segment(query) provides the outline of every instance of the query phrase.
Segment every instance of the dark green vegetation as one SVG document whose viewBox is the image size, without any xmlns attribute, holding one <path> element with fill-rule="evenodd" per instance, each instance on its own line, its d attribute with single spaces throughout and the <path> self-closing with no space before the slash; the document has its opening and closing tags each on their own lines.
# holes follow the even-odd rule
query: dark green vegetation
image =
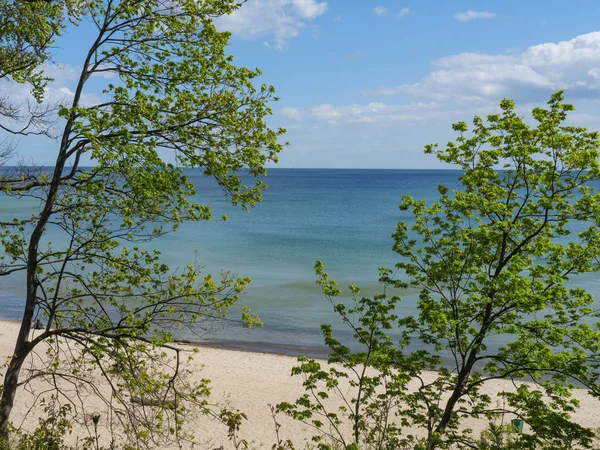
<svg viewBox="0 0 600 450">
<path fill-rule="evenodd" d="M 21 272 L 26 283 L 22 323 L 15 350 L 5 373 L 0 406 L 0 439 L 6 440 L 17 388 L 46 379 L 57 409 L 53 416 L 79 423 L 90 413 L 112 432 L 112 445 L 157 446 L 194 440 L 183 422 L 197 413 L 212 414 L 206 402 L 209 381 L 189 382 L 186 355 L 171 345 L 170 327 L 223 318 L 250 280 L 225 274 L 218 280 L 190 265 L 176 272 L 163 264 L 147 242 L 176 229 L 181 222 L 210 220 L 211 208 L 188 201 L 195 189 L 182 172 L 188 166 L 216 179 L 233 203 L 246 208 L 261 200 L 262 182 L 246 187 L 236 173 L 242 169 L 259 178 L 267 161 L 275 161 L 282 146 L 276 141 L 283 130 L 270 130 L 264 122 L 275 93 L 271 86 L 254 86 L 260 71 L 235 66 L 225 49 L 229 34 L 217 32 L 211 18 L 230 13 L 239 6 L 235 1 L 149 0 L 30 1 L 0 0 L 3 24 L 0 39 L 0 75 L 14 83 L 28 83 L 37 100 L 42 102 L 45 79 L 42 69 L 66 20 L 95 27 L 95 38 L 80 59 L 81 70 L 74 93 L 64 104 L 47 106 L 43 116 L 59 131 L 56 141 L 48 141 L 56 163 L 51 171 L 23 167 L 1 177 L 2 195 L 37 198 L 42 206 L 34 215 L 2 224 L 0 232 L 3 254 L 0 275 L 6 276 Z M 0 113 L 14 120 L 15 128 L 7 131 L 21 135 L 47 133 L 35 112 L 5 105 Z M 22 370 L 25 360 L 35 354 L 41 363 L 26 372 Z M 38 317 L 46 323 L 46 328 L 32 336 L 31 326 Z M 100 398 L 101 410 L 87 410 L 89 396 Z M 61 233 L 65 247 L 49 242 L 48 233 Z M 99 92 L 98 83 L 105 83 L 97 101 L 85 102 L 86 94 Z M 258 319 L 246 310 L 241 320 L 250 327 Z M 83 160 L 92 161 L 93 169 L 84 170 L 79 166 Z M 177 161 L 176 165 L 166 163 L 160 152 Z M 24 130 L 20 125 L 23 120 L 30 123 Z M 89 85 L 94 76 L 94 91 Z"/>
<path fill-rule="evenodd" d="M 419 289 L 418 316 L 397 317 L 399 297 L 382 294 L 373 298 L 360 298 L 358 286 L 351 285 L 352 302 L 334 300 L 342 294 L 336 283 L 328 278 L 320 261 L 316 267 L 320 285 L 362 348 L 356 353 L 337 339 L 331 326 L 322 326 L 325 342 L 331 348 L 330 362 L 339 364 L 339 369 L 322 367 L 319 362 L 302 358 L 294 373 L 303 377 L 307 393 L 294 403 L 279 404 L 279 409 L 317 428 L 320 448 L 398 449 L 478 448 L 565 449 L 594 447 L 595 431 L 574 423 L 569 416 L 579 405 L 571 395 L 575 384 L 588 388 L 589 394 L 598 397 L 600 335 L 597 307 L 590 293 L 567 282 L 578 274 L 600 271 L 600 195 L 591 184 L 599 182 L 598 133 L 564 124 L 572 105 L 563 103 L 562 91 L 552 95 L 547 108 L 533 109 L 534 127 L 516 113 L 513 101 L 502 100 L 501 113 L 474 119 L 471 129 L 462 121 L 453 126 L 459 137 L 444 148 L 429 144 L 425 151 L 464 171 L 461 190 L 451 191 L 439 185 L 440 200 L 432 205 L 404 196 L 399 209 L 412 213 L 416 223 L 411 227 L 400 221 L 394 234 L 394 249 L 401 257 L 394 270 L 382 269 L 380 281 L 386 287 Z M 501 404 L 480 390 L 487 380 L 531 380 L 510 392 L 499 392 Z M 516 440 L 493 424 L 503 415 L 525 420 L 528 431 Z M 493 423 L 486 435 L 477 437 L 464 424 L 469 418 L 485 418 Z M 506 345 L 494 346 L 494 338 L 501 334 L 509 341 Z M 388 334 L 397 327 L 402 337 L 397 343 Z M 343 407 L 333 409 L 327 399 L 336 397 Z M 410 343 L 424 343 L 426 348 L 414 351 Z M 407 390 L 409 380 L 417 380 L 417 389 Z M 443 355 L 451 355 L 451 363 L 441 361 Z M 349 382 L 353 387 L 350 395 L 344 387 Z M 344 431 L 344 423 L 352 429 L 351 435 Z M 436 371 L 437 375 L 428 377 L 425 371 Z"/>
</svg>

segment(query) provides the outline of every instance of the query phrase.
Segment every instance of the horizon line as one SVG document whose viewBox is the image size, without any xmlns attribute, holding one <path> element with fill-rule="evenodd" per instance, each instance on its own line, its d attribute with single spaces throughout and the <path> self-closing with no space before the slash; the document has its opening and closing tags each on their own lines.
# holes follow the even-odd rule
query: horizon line
<svg viewBox="0 0 600 450">
<path fill-rule="evenodd" d="M 463 169 L 451 168 L 430 168 L 426 167 L 408 168 L 403 168 L 399 167 L 395 168 L 371 167 L 308 167 L 286 166 L 278 166 L 274 167 L 265 167 L 266 171 L 273 170 L 278 170 L 282 169 L 287 170 L 380 170 L 384 171 L 397 170 L 424 170 L 447 171 L 459 171 Z M 56 166 L 44 165 L 2 165 L 0 169 L 15 168 L 23 167 L 26 168 L 53 168 Z M 81 169 L 97 167 L 93 165 L 83 165 L 79 166 Z M 196 167 L 182 167 L 185 169 L 200 169 Z M 73 167 L 71 166 L 64 166 L 65 169 Z"/>
</svg>

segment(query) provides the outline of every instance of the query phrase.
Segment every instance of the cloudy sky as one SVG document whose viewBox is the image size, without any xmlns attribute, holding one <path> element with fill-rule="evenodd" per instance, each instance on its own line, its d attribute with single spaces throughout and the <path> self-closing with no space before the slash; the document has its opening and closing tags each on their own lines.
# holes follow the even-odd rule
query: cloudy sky
<svg viewBox="0 0 600 450">
<path fill-rule="evenodd" d="M 274 85 L 281 100 L 273 106 L 272 126 L 285 126 L 289 143 L 278 164 L 285 167 L 415 168 L 440 168 L 434 157 L 423 155 L 424 144 L 447 141 L 453 137 L 450 127 L 453 122 L 496 111 L 498 101 L 507 96 L 517 101 L 523 114 L 546 101 L 554 90 L 567 89 L 567 99 L 578 107 L 571 121 L 591 128 L 600 129 L 600 4 L 595 0 L 558 1 L 472 0 L 248 0 L 237 13 L 218 20 L 218 28 L 232 32 L 230 51 L 238 64 L 261 68 L 264 73 L 263 81 Z M 54 91 L 68 95 L 70 74 L 77 66 L 77 30 L 70 30 L 59 58 Z M 43 146 L 34 145 L 27 150 L 32 158 L 43 162 Z"/>
</svg>

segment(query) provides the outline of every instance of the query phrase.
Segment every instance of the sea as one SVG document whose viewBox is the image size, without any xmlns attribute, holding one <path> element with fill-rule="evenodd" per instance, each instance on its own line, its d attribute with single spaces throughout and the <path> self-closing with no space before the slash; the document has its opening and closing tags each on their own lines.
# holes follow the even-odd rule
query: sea
<svg viewBox="0 0 600 450">
<path fill-rule="evenodd" d="M 437 185 L 459 188 L 460 171 L 443 170 L 269 169 L 264 180 L 268 187 L 261 202 L 249 211 L 233 206 L 213 180 L 189 169 L 186 176 L 196 184 L 197 194 L 193 200 L 212 207 L 214 220 L 184 224 L 174 233 L 165 235 L 151 244 L 162 253 L 163 261 L 176 271 L 191 263 L 200 264 L 204 273 L 211 273 L 216 279 L 221 271 L 231 271 L 237 275 L 251 278 L 252 282 L 242 295 L 240 304 L 249 306 L 260 318 L 265 326 L 246 329 L 239 324 L 240 310 L 234 307 L 228 321 L 210 322 L 193 333 L 180 331 L 176 338 L 220 347 L 319 357 L 327 356 L 320 328 L 321 324 L 332 324 L 340 339 L 351 343 L 351 332 L 345 328 L 317 284 L 314 266 L 316 260 L 322 260 L 331 278 L 337 280 L 345 293 L 349 292 L 345 287 L 351 283 L 359 285 L 362 295 L 370 296 L 381 292 L 382 288 L 378 281 L 380 267 L 392 268 L 399 258 L 392 250 L 394 229 L 400 220 L 411 224 L 411 214 L 399 210 L 398 206 L 404 193 L 431 203 L 438 198 Z M 0 318 L 18 320 L 22 313 L 24 287 L 22 275 L 0 278 Z M 39 207 L 33 199 L 0 198 L 0 220 L 10 220 Z M 409 289 L 396 293 L 402 296 L 397 312 L 399 316 L 415 314 L 418 291 Z M 572 282 L 600 296 L 600 276 L 591 274 L 579 277 Z M 227 221 L 220 219 L 224 213 L 229 217 Z M 507 338 L 500 335 L 498 344 Z"/>
</svg>

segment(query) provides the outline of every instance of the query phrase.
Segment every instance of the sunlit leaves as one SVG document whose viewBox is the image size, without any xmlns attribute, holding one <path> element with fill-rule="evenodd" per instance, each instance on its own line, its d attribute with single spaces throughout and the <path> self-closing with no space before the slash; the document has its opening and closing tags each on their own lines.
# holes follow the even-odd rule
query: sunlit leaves
<svg viewBox="0 0 600 450">
<path fill-rule="evenodd" d="M 215 277 L 200 270 L 202 261 L 168 268 L 150 242 L 175 230 L 185 221 L 199 222 L 213 219 L 211 210 L 184 171 L 190 168 L 215 179 L 231 202 L 247 209 L 261 200 L 266 162 L 275 161 L 283 146 L 278 140 L 283 131 L 269 128 L 266 122 L 275 93 L 272 86 L 256 84 L 261 71 L 237 66 L 225 50 L 230 34 L 218 32 L 211 21 L 214 16 L 231 13 L 240 5 L 235 0 L 111 1 L 94 0 L 68 3 L 72 9 L 64 11 L 72 20 L 84 15 L 86 26 L 95 27 L 91 48 L 80 55 L 81 72 L 72 96 L 59 109 L 61 137 L 56 141 L 54 170 L 24 169 L 18 176 L 3 176 L 0 186 L 5 194 L 35 198 L 42 206 L 31 216 L 4 225 L 0 233 L 4 250 L 3 275 L 21 271 L 28 272 L 23 327 L 28 328 L 35 314 L 45 318 L 50 326 L 30 343 L 21 339 L 10 367 L 15 381 L 21 364 L 31 350 L 44 343 L 48 344 L 46 375 L 66 378 L 74 373 L 94 395 L 98 375 L 110 388 L 110 400 L 105 402 L 125 444 L 136 446 L 191 442 L 194 437 L 184 430 L 184 422 L 197 413 L 208 413 L 208 381 L 190 382 L 191 366 L 182 349 L 169 345 L 175 333 L 202 333 L 227 316 L 251 280 L 225 272 Z M 14 27 L 7 31 L 9 39 L 37 39 L 37 30 L 30 24 L 20 32 Z M 243 307 L 239 323 L 245 326 L 261 325 L 257 315 Z M 32 9 L 55 9 L 62 13 L 62 2 L 23 2 Z M 88 93 L 99 97 L 91 106 L 81 100 Z M 126 421 L 113 414 L 116 407 L 127 412 Z M 91 161 L 93 167 L 81 167 L 83 159 Z M 14 396 L 17 385 L 13 382 L 10 395 Z"/>
<path fill-rule="evenodd" d="M 372 399 L 353 396 L 348 403 L 359 412 L 345 416 L 335 412 L 335 419 L 349 418 L 355 432 L 351 438 L 368 448 L 400 448 L 399 442 L 423 450 L 442 448 L 489 448 L 489 435 L 505 443 L 497 448 L 526 449 L 593 448 L 595 432 L 572 421 L 571 414 L 579 405 L 571 394 L 576 384 L 588 388 L 590 394 L 599 397 L 600 316 L 596 300 L 578 284 L 578 275 L 600 271 L 600 193 L 595 190 L 600 182 L 599 133 L 563 124 L 573 107 L 564 103 L 562 91 L 552 95 L 547 108 L 535 108 L 533 114 L 534 124 L 517 114 L 513 100 L 502 100 L 499 114 L 473 118 L 471 127 L 464 121 L 453 125 L 458 137 L 443 147 L 432 143 L 424 151 L 461 170 L 461 189 L 438 186 L 439 198 L 433 204 L 404 195 L 399 208 L 413 217 L 409 223 L 399 222 L 393 235 L 395 252 L 401 257 L 394 270 L 382 270 L 381 281 L 385 288 L 417 288 L 416 315 L 396 317 L 395 306 L 399 299 L 383 295 L 360 299 L 358 286 L 349 286 L 353 302 L 337 301 L 343 294 L 335 281 L 329 279 L 321 262 L 316 262 L 317 281 L 355 340 L 353 348 L 339 339 L 333 326 L 322 326 L 325 342 L 331 350 L 329 361 L 343 367 L 324 370 L 319 363 L 305 360 L 293 372 L 304 377 L 307 394 L 293 404 L 284 404 L 282 410 L 307 424 L 316 414 L 326 417 L 331 407 L 320 399 L 349 378 L 389 399 L 382 416 L 368 414 Z M 372 417 L 392 417 L 394 426 L 411 427 L 423 433 L 418 437 L 397 428 L 399 439 L 389 447 L 374 444 L 366 436 L 381 431 L 381 424 Z M 527 434 L 505 438 L 494 421 L 504 414 L 513 414 L 527 422 Z M 486 380 L 513 380 L 515 389 L 500 393 L 503 405 L 482 390 Z M 492 423 L 480 440 L 465 421 L 484 418 Z M 331 442 L 346 444 L 349 437 L 324 431 L 312 422 Z M 396 344 L 384 333 L 395 328 L 400 339 Z M 534 381 L 536 385 L 518 384 L 517 380 Z M 330 428 L 341 430 L 336 422 L 329 422 Z M 394 390 L 386 381 L 395 380 Z M 408 379 L 415 384 L 408 390 Z"/>
<path fill-rule="evenodd" d="M 596 391 L 597 385 L 598 330 L 591 325 L 599 319 L 592 296 L 580 288 L 571 287 L 576 275 L 599 270 L 600 235 L 596 223 L 600 208 L 594 185 L 600 178 L 598 159 L 599 133 L 563 124 L 572 106 L 563 103 L 562 92 L 551 96 L 548 109 L 536 108 L 532 114 L 537 126 L 531 125 L 515 112 L 515 103 L 507 99 L 500 103 L 501 113 L 474 119 L 471 128 L 463 121 L 453 126 L 460 136 L 444 148 L 434 145 L 427 146 L 426 151 L 463 170 L 461 190 L 451 191 L 441 186 L 439 201 L 430 205 L 405 196 L 399 208 L 412 212 L 415 221 L 411 228 L 399 223 L 395 235 L 395 250 L 403 258 L 397 265 L 420 291 L 417 319 L 402 321 L 416 338 L 431 345 L 436 353 L 451 353 L 455 359 L 454 369 L 459 377 L 449 381 L 448 388 L 457 397 L 449 399 L 438 417 L 430 411 L 437 435 L 434 447 L 454 439 L 447 431 L 457 425 L 448 420 L 463 398 L 468 398 L 482 412 L 491 401 L 474 393 L 481 377 L 546 379 L 541 390 L 532 391 L 536 398 L 553 393 L 553 414 L 547 414 L 540 399 L 539 407 L 526 409 L 525 404 L 517 404 L 517 398 L 512 405 L 527 418 L 538 445 L 549 446 L 579 444 L 588 447 L 590 431 L 568 422 L 570 383 L 574 380 Z M 510 342 L 498 348 L 494 341 L 498 334 Z M 560 435 L 558 428 L 563 427 L 574 432 Z"/>
</svg>

